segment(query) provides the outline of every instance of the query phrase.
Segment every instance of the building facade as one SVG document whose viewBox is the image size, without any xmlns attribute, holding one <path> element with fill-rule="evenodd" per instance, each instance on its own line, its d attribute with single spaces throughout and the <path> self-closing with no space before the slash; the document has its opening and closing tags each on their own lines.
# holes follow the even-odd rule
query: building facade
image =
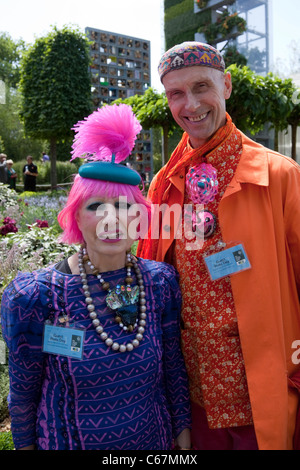
<svg viewBox="0 0 300 470">
<path fill-rule="evenodd" d="M 92 97 L 95 110 L 105 104 L 109 104 L 118 99 L 124 99 L 136 95 L 142 95 L 151 85 L 151 71 L 150 42 L 142 39 L 123 35 L 93 28 L 87 27 L 85 31 L 88 38 L 91 42 L 90 48 L 91 62 L 90 69 L 92 85 Z M 152 181 L 153 171 L 152 132 L 143 130 L 137 138 L 135 147 L 131 155 L 127 159 L 126 163 L 139 172 L 146 183 Z"/>
<path fill-rule="evenodd" d="M 225 54 L 227 49 L 236 48 L 238 52 L 246 57 L 248 66 L 254 71 L 261 74 L 268 74 L 270 61 L 270 23 L 269 0 L 165 0 L 165 27 L 166 49 L 184 41 L 199 40 L 213 45 Z"/>
</svg>

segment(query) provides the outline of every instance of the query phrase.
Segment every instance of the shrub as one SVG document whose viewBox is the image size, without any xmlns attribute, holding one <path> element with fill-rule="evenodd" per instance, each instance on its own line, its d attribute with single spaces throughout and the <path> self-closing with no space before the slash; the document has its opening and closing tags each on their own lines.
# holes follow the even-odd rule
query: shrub
<svg viewBox="0 0 300 470">
<path fill-rule="evenodd" d="M 53 232 L 52 227 L 48 227 L 40 228 L 35 222 L 27 232 L 10 233 L 6 235 L 7 249 L 14 249 L 13 257 L 17 259 L 19 250 L 19 255 L 24 261 L 27 260 L 27 266 L 31 272 L 35 268 L 36 264 L 32 266 L 30 262 L 35 255 L 40 256 L 42 265 L 45 266 L 49 265 L 73 254 L 76 250 L 75 246 L 60 243 L 57 238 L 57 234 Z M 6 257 L 9 258 L 9 252 Z"/>
<path fill-rule="evenodd" d="M 0 433 L 0 450 L 14 450 L 14 446 L 11 432 L 2 432 L 4 433 Z"/>
<path fill-rule="evenodd" d="M 0 211 L 14 206 L 18 204 L 18 194 L 12 189 L 2 183 L 0 183 Z"/>
<path fill-rule="evenodd" d="M 75 174 L 78 172 L 78 166 L 74 163 L 57 161 L 56 167 L 57 177 L 58 184 L 72 182 L 73 176 Z M 37 162 L 38 172 L 37 181 L 36 179 L 37 184 L 50 184 L 50 162 L 42 163 Z M 23 185 L 23 168 L 25 164 L 25 160 L 24 162 L 15 162 L 13 167 L 18 175 L 17 183 Z"/>
<path fill-rule="evenodd" d="M 8 366 L 6 365 L 0 365 L 0 421 L 1 423 L 4 419 L 8 418 L 9 414 L 7 401 L 7 397 L 9 392 L 9 383 L 8 370 Z"/>
</svg>

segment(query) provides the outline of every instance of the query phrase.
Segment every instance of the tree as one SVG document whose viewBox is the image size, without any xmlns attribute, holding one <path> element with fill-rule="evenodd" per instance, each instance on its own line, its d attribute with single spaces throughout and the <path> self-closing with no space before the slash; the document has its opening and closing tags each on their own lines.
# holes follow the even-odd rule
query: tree
<svg viewBox="0 0 300 470">
<path fill-rule="evenodd" d="M 257 74 L 247 67 L 239 67 L 232 65 L 227 70 L 231 73 L 233 86 L 232 94 L 230 99 L 227 103 L 227 109 L 236 125 L 244 132 L 249 131 L 254 135 L 263 129 L 265 124 L 268 123 L 275 129 L 275 149 L 278 150 L 278 132 L 288 128 L 288 118 L 293 108 L 291 99 L 292 81 L 288 79 L 281 79 L 271 73 L 263 76 Z"/>
<path fill-rule="evenodd" d="M 4 143 L 2 138 L 0 134 L 0 153 L 4 153 L 5 151 Z"/>
<path fill-rule="evenodd" d="M 113 102 L 118 103 L 122 102 L 130 105 L 144 129 L 158 128 L 162 128 L 163 136 L 163 150 L 162 165 L 165 163 L 168 157 L 168 137 L 178 126 L 174 120 L 168 105 L 167 99 L 165 93 L 159 93 L 150 86 L 143 95 L 136 95 L 122 100 L 120 99 Z"/>
<path fill-rule="evenodd" d="M 258 114 L 264 105 L 262 98 L 259 93 L 259 88 L 262 88 L 262 84 L 258 83 L 256 74 L 248 67 L 239 67 L 235 65 L 232 65 L 226 69 L 231 73 L 232 81 L 232 91 L 231 96 L 226 105 L 228 113 L 230 114 L 236 126 L 244 132 L 249 131 L 254 134 L 259 132 L 263 127 L 264 123 L 259 122 L 255 118 Z"/>
<path fill-rule="evenodd" d="M 292 134 L 292 150 L 291 155 L 294 160 L 297 160 L 297 131 L 300 124 L 300 100 L 299 98 L 300 94 L 300 90 L 292 82 L 290 87 L 287 91 L 287 96 L 288 100 L 292 103 L 292 109 L 287 118 L 287 123 L 291 126 Z"/>
<path fill-rule="evenodd" d="M 21 160 L 25 160 L 27 155 L 32 155 L 35 160 L 40 158 L 44 143 L 42 140 L 32 139 L 26 137 L 23 124 L 20 120 L 19 113 L 21 97 L 17 90 L 13 88 L 7 87 L 5 104 L 0 104 L 0 134 L 3 140 L 5 151 L 9 158 L 15 162 Z"/>
<path fill-rule="evenodd" d="M 61 31 L 56 28 L 46 36 L 36 40 L 24 56 L 21 65 L 21 72 L 20 89 L 22 94 L 21 117 L 24 122 L 25 132 L 29 137 L 47 139 L 50 143 L 51 169 L 51 185 L 54 190 L 57 184 L 56 171 L 56 141 L 65 139 L 72 135 L 72 129 L 75 124 L 86 116 L 92 111 L 91 102 L 91 84 L 88 70 L 89 60 L 88 40 L 79 30 L 71 29 L 65 26 Z"/>
<path fill-rule="evenodd" d="M 291 155 L 294 160 L 298 159 L 297 158 L 297 131 L 300 124 L 300 104 L 295 104 L 292 111 L 289 116 L 288 118 L 288 122 L 291 126 L 292 132 L 292 151 Z"/>
<path fill-rule="evenodd" d="M 21 58 L 22 54 L 25 50 L 25 44 L 23 40 L 15 41 L 6 33 L 0 33 L 0 79 L 9 87 L 16 88 L 19 81 L 20 63 Z"/>
</svg>

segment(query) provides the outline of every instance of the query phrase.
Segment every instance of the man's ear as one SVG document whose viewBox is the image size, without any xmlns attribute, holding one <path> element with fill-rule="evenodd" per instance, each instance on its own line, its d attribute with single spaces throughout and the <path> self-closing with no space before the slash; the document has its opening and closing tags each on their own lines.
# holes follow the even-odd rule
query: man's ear
<svg viewBox="0 0 300 470">
<path fill-rule="evenodd" d="M 224 75 L 224 97 L 226 100 L 230 98 L 232 90 L 232 85 L 231 74 L 230 72 L 226 72 Z"/>
</svg>

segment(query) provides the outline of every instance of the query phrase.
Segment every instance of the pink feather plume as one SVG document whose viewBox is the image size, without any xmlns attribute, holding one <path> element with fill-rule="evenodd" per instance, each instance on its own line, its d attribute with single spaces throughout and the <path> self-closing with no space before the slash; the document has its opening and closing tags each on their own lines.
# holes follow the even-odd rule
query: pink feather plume
<svg viewBox="0 0 300 470">
<path fill-rule="evenodd" d="M 124 104 L 107 105 L 99 109 L 83 120 L 77 123 L 74 128 L 75 132 L 75 136 L 72 148 L 72 156 L 71 161 L 78 157 L 96 161 L 111 161 L 112 154 L 115 154 L 115 162 L 119 163 L 128 157 L 134 147 L 136 138 L 142 129 L 140 124 L 133 112 L 131 106 Z"/>
</svg>

